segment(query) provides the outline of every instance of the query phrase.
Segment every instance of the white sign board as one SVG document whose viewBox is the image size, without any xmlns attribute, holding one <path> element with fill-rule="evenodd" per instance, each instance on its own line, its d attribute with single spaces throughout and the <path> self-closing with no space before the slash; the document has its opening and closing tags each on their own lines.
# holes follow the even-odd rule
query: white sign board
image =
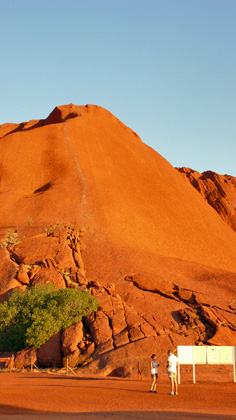
<svg viewBox="0 0 236 420">
<path fill-rule="evenodd" d="M 179 364 L 193 364 L 193 355 L 192 346 L 178 346 L 177 351 L 178 360 Z"/>
<path fill-rule="evenodd" d="M 236 358 L 236 347 L 230 346 L 177 346 L 177 353 L 179 365 L 178 364 L 179 382 L 180 384 L 180 365 L 184 365 L 191 364 L 193 367 L 193 380 L 195 384 L 195 364 L 232 364 L 233 366 L 234 382 L 236 382 L 235 368 Z"/>
<path fill-rule="evenodd" d="M 179 364 L 206 364 L 206 346 L 178 346 L 178 358 Z"/>
<path fill-rule="evenodd" d="M 192 347 L 193 351 L 193 363 L 198 364 L 205 364 L 207 363 L 206 348 L 205 346 L 194 346 Z"/>
<path fill-rule="evenodd" d="M 211 347 L 207 347 L 207 363 L 210 364 L 234 364 L 234 348 L 230 346 L 220 346 L 222 347 L 217 346 L 213 346 Z"/>
</svg>

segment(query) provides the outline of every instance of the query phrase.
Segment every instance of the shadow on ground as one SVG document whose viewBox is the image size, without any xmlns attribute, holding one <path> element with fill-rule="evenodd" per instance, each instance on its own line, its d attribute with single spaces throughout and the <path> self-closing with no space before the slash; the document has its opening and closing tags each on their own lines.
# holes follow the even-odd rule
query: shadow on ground
<svg viewBox="0 0 236 420">
<path fill-rule="evenodd" d="M 193 420 L 236 420 L 236 416 L 199 413 L 181 412 L 171 412 L 149 411 L 139 411 L 93 412 L 72 413 L 52 412 L 47 413 L 6 405 L 0 405 L 0 419 L 3 420 L 50 420 L 56 419 L 63 420 L 135 420 L 189 420 L 190 417 Z"/>
</svg>

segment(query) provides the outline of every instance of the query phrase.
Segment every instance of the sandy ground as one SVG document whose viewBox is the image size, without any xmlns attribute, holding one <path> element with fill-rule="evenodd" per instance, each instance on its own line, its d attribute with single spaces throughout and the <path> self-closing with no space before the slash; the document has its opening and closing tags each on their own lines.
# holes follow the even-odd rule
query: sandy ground
<svg viewBox="0 0 236 420">
<path fill-rule="evenodd" d="M 200 381 L 193 385 L 191 375 L 182 377 L 178 395 L 174 396 L 168 395 L 169 389 L 169 383 L 166 377 L 160 378 L 158 385 L 158 394 L 149 394 L 150 380 L 134 380 L 117 378 L 83 377 L 68 376 L 56 374 L 23 372 L 19 373 L 12 373 L 0 372 L 0 420 L 8 419 L 25 420 L 59 419 L 110 420 L 130 420 L 134 419 L 153 420 L 158 419 L 163 420 L 196 419 L 236 419 L 236 383 L 233 383 L 233 378 L 228 378 L 226 383 L 222 377 L 218 382 L 210 380 L 202 376 Z"/>
</svg>

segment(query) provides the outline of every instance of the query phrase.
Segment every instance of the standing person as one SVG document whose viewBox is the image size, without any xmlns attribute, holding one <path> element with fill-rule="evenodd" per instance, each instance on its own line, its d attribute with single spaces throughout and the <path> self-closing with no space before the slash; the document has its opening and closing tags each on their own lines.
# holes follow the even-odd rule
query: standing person
<svg viewBox="0 0 236 420">
<path fill-rule="evenodd" d="M 157 367 L 158 369 L 159 365 L 157 362 L 157 355 L 155 354 L 154 353 L 151 357 L 151 372 L 152 382 L 151 387 L 149 392 L 157 393 L 156 388 L 157 384 L 158 372 Z"/>
<path fill-rule="evenodd" d="M 175 356 L 171 350 L 168 350 L 168 355 L 169 355 L 167 363 L 168 373 L 168 377 L 170 378 L 171 392 L 168 394 L 173 395 L 178 395 L 177 375 L 178 358 Z"/>
</svg>

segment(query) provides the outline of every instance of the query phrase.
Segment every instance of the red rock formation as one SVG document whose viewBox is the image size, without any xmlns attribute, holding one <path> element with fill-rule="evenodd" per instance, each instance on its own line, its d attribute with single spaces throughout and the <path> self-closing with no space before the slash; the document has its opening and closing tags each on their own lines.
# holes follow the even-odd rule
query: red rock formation
<svg viewBox="0 0 236 420">
<path fill-rule="evenodd" d="M 39 364 L 42 366 L 46 367 L 55 366 L 61 366 L 61 334 L 60 332 L 55 334 L 43 345 L 42 345 L 38 351 L 37 359 Z"/>
<path fill-rule="evenodd" d="M 17 369 L 23 369 L 26 367 L 30 367 L 37 362 L 37 352 L 35 349 L 31 348 L 27 348 L 16 353 L 16 355 L 14 361 L 14 367 Z"/>
<path fill-rule="evenodd" d="M 203 172 L 202 174 L 198 173 L 198 172 L 188 168 L 177 168 L 181 173 L 185 175 L 190 182 L 200 193 L 207 201 L 217 212 L 226 223 L 236 232 L 236 178 L 229 175 L 220 175 L 214 172 L 210 171 Z"/>
<path fill-rule="evenodd" d="M 62 346 L 61 346 L 63 354 L 66 356 L 74 352 L 78 349 L 79 344 L 82 342 L 84 335 L 84 330 L 83 323 L 81 322 L 77 322 L 77 323 L 65 329 L 62 334 Z"/>
<path fill-rule="evenodd" d="M 6 293 L 7 292 L 15 288 L 16 287 L 20 287 L 21 283 L 20 282 L 16 280 L 16 276 L 17 270 L 18 269 L 17 264 L 10 259 L 10 257 L 9 253 L 6 249 L 2 248 L 0 248 L 0 297 Z"/>
<path fill-rule="evenodd" d="M 0 127 L 0 176 L 1 182 L 0 237 L 3 248 L 0 255 L 0 263 L 5 274 L 0 277 L 1 299 L 13 287 L 26 287 L 42 281 L 52 281 L 60 287 L 88 288 L 100 301 L 99 311 L 84 320 L 85 333 L 80 341 L 71 335 L 71 347 L 58 337 L 49 340 L 37 355 L 39 363 L 49 365 L 61 360 L 61 350 L 64 357 L 71 357 L 73 367 L 77 362 L 90 372 L 121 375 L 132 375 L 138 372 L 149 373 L 149 355 L 155 352 L 165 363 L 167 349 L 179 344 L 214 343 L 236 344 L 236 310 L 234 301 L 236 293 L 236 234 L 188 181 L 159 154 L 144 144 L 137 135 L 107 111 L 97 106 L 80 107 L 72 104 L 56 108 L 45 120 L 19 124 L 5 124 Z M 233 205 L 233 181 L 229 179 L 224 183 L 231 192 L 231 204 Z M 215 191 L 213 176 L 210 189 L 200 182 L 201 189 Z M 209 306 L 213 309 L 205 315 Z"/>
</svg>

